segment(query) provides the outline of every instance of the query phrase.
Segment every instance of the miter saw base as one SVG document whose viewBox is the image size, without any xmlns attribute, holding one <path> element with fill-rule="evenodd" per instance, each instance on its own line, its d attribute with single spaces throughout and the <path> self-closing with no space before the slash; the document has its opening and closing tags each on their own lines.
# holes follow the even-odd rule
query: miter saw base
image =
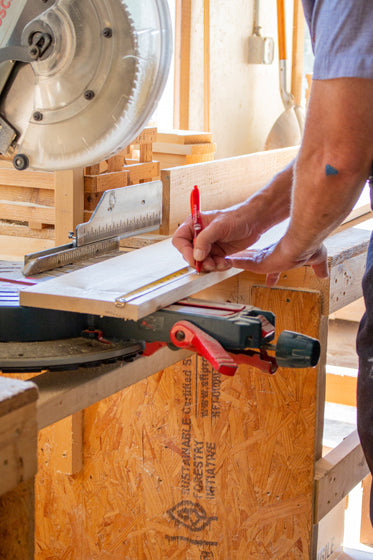
<svg viewBox="0 0 373 560">
<path fill-rule="evenodd" d="M 119 360 L 129 360 L 142 352 L 143 346 L 140 342 L 103 340 L 81 337 L 75 338 L 48 341 L 28 342 L 12 342 L 0 343 L 0 371 L 5 373 L 28 372 L 38 372 L 44 370 L 53 371 L 75 369 L 79 367 L 89 367 Z"/>
</svg>

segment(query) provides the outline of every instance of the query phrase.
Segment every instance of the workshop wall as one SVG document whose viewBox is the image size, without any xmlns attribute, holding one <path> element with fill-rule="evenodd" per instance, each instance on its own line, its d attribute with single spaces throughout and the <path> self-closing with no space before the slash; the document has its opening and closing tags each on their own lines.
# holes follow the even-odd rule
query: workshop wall
<svg viewBox="0 0 373 560">
<path fill-rule="evenodd" d="M 276 5 L 275 0 L 260 0 L 258 17 L 263 37 L 273 37 L 275 44 L 274 59 L 272 64 L 248 64 L 249 37 L 253 32 L 255 0 L 212 0 L 210 4 L 210 120 L 214 141 L 217 145 L 217 158 L 234 156 L 263 150 L 267 136 L 273 124 L 284 109 L 279 90 Z M 203 130 L 204 75 L 203 28 L 203 2 L 194 1 L 192 5 L 190 102 L 189 129 Z M 293 0 L 286 0 L 286 15 L 288 58 L 288 81 L 290 85 L 291 62 Z"/>
</svg>

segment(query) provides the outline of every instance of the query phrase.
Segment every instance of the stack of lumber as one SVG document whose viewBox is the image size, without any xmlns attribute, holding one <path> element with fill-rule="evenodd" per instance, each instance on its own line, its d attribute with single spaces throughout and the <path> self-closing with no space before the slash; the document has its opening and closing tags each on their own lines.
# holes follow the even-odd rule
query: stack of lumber
<svg viewBox="0 0 373 560">
<path fill-rule="evenodd" d="M 214 155 L 216 151 L 216 145 L 212 140 L 212 134 L 207 132 L 203 132 L 179 130 L 174 130 L 170 131 L 158 131 L 157 139 L 153 147 L 153 152 L 154 158 L 160 162 L 161 169 L 210 161 L 214 160 Z"/>
<path fill-rule="evenodd" d="M 156 127 L 146 127 L 133 142 L 133 143 L 114 156 L 97 164 L 85 168 L 84 175 L 84 210 L 85 220 L 89 219 L 104 191 L 129 185 L 142 183 L 154 180 L 159 177 L 160 171 L 159 162 L 153 160 L 153 144 L 156 139 L 157 131 Z"/>
<path fill-rule="evenodd" d="M 3 160 L 0 163 L 0 235 L 8 235 L 26 237 L 38 237 L 48 239 L 52 239 L 54 235 L 55 213 L 54 186 L 54 174 L 27 170 L 20 172 L 15 170 L 11 162 Z"/>
<path fill-rule="evenodd" d="M 159 177 L 160 173 L 159 162 L 153 161 L 152 144 L 156 139 L 157 131 L 156 127 L 146 127 L 132 144 L 113 157 L 84 169 L 84 219 L 83 215 L 83 169 L 67 172 L 45 172 L 29 170 L 21 171 L 15 170 L 11 161 L 0 160 L 0 235 L 54 240 L 74 229 L 76 224 L 89 219 L 104 191 L 114 188 L 150 181 Z M 74 213 L 73 208 L 67 208 L 69 201 L 74 208 L 81 205 L 82 211 L 80 215 L 68 220 L 66 213 Z M 57 236 L 57 230 L 62 230 Z"/>
</svg>

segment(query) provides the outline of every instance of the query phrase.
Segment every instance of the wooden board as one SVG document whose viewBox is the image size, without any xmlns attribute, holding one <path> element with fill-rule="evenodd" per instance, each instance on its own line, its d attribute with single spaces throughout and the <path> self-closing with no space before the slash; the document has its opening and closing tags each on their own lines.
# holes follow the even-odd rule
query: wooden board
<svg viewBox="0 0 373 560">
<path fill-rule="evenodd" d="M 176 130 L 178 129 L 168 131 L 158 130 L 157 135 L 156 142 L 168 143 L 187 144 L 196 144 L 212 142 L 213 137 L 212 133 L 208 132 L 204 132 L 184 130 Z"/>
<path fill-rule="evenodd" d="M 20 292 L 21 305 L 44 308 L 95 314 L 137 320 L 180 299 L 187 297 L 217 284 L 243 271 L 233 268 L 223 272 L 214 272 L 197 274 L 194 269 L 190 269 L 178 279 L 167 279 L 144 295 L 140 295 L 123 305 L 117 305 L 116 300 L 143 287 L 186 269 L 187 265 L 180 253 L 173 246 L 170 239 L 107 260 L 46 281 Z M 282 236 L 288 223 L 284 221 L 265 233 L 253 247 L 264 247 Z"/>
<path fill-rule="evenodd" d="M 33 510 L 34 500 L 34 476 L 37 470 L 37 433 L 36 410 L 37 389 L 32 383 L 0 377 L 0 558 L 6 560 L 29 560 L 33 558 L 34 538 L 34 514 Z"/>
<path fill-rule="evenodd" d="M 266 184 L 273 176 L 287 165 L 297 154 L 299 148 L 285 148 L 285 149 L 263 152 L 182 167 L 161 170 L 161 177 L 163 184 L 163 220 L 161 230 L 161 234 L 172 234 L 175 230 L 185 219 L 188 213 L 190 192 L 194 185 L 198 185 L 201 192 L 201 201 L 203 210 L 221 209 L 241 202 Z"/>
<path fill-rule="evenodd" d="M 116 299 L 122 296 L 185 268 L 186 264 L 179 252 L 173 247 L 169 239 L 148 247 L 131 252 L 39 284 L 28 290 L 22 290 L 20 296 L 21 305 L 72 311 L 137 320 L 159 309 L 238 273 L 239 269 L 231 269 L 225 272 L 217 272 L 205 274 L 197 274 L 194 270 L 172 282 L 162 284 L 158 289 L 127 303 L 123 306 L 116 305 Z"/>
<path fill-rule="evenodd" d="M 341 501 L 369 472 L 356 430 L 348 436 L 335 448 L 326 455 L 317 461 L 315 468 L 315 523 L 317 523 Z"/>
</svg>

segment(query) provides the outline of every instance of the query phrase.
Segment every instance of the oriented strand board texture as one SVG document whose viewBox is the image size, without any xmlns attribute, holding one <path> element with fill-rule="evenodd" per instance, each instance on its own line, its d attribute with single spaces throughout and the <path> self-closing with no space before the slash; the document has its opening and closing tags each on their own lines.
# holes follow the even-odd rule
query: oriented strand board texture
<svg viewBox="0 0 373 560">
<path fill-rule="evenodd" d="M 31 480 L 18 484 L 16 489 L 0 496 L 0 560 L 33 560 L 33 543 L 34 525 L 33 514 L 34 482 L 32 478 Z"/>
<path fill-rule="evenodd" d="M 311 536 L 314 440 L 316 417 L 316 370 L 283 370 L 271 377 L 243 366 L 233 379 L 214 373 L 206 362 L 194 356 L 135 385 L 87 409 L 84 415 L 84 469 L 77 475 L 69 476 L 53 472 L 54 454 L 53 426 L 40 433 L 40 468 L 36 483 L 36 560 L 164 560 L 309 560 Z M 320 301 L 319 294 L 253 288 L 254 304 L 277 311 L 279 331 L 285 327 L 318 336 Z M 283 308 L 284 321 L 279 318 L 279 307 Z"/>
</svg>

